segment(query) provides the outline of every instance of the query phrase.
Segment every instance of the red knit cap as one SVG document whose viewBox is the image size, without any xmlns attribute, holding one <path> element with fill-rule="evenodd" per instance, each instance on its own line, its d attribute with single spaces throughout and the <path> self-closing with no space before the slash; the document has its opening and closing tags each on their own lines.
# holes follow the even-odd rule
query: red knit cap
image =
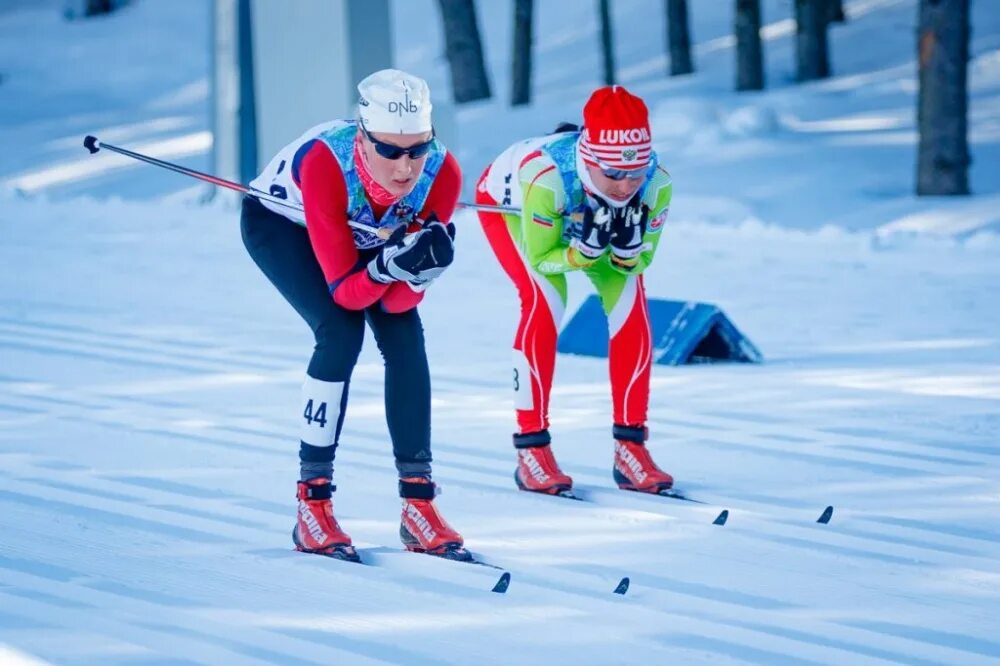
<svg viewBox="0 0 1000 666">
<path fill-rule="evenodd" d="M 581 141 L 581 156 L 586 164 L 597 167 L 627 169 L 641 168 L 649 164 L 652 147 L 647 107 L 639 97 L 633 95 L 620 85 L 598 88 L 590 97 L 583 110 L 584 129 Z"/>
</svg>

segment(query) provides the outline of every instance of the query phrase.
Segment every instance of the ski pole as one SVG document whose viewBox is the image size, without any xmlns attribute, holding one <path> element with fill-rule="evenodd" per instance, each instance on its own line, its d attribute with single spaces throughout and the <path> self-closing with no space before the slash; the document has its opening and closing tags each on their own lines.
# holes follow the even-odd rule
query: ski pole
<svg viewBox="0 0 1000 666">
<path fill-rule="evenodd" d="M 302 207 L 294 203 L 244 185 L 173 163 L 162 160 L 107 143 L 102 142 L 91 134 L 84 138 L 84 145 L 91 154 L 96 154 L 102 148 L 119 154 L 207 182 L 255 197 L 293 210 L 302 211 Z M 352 223 L 372 232 L 375 228 L 357 223 Z"/>
<path fill-rule="evenodd" d="M 102 148 L 119 154 L 223 187 L 255 197 L 295 211 L 303 212 L 303 207 L 297 204 L 256 189 L 209 174 L 106 143 L 102 142 L 92 135 L 87 135 L 84 140 L 84 146 L 93 154 L 97 152 Z M 387 239 L 395 228 L 379 228 L 348 219 L 349 226 L 363 230 L 373 234 L 382 239 Z"/>
<path fill-rule="evenodd" d="M 304 210 L 301 206 L 259 190 L 209 174 L 103 142 L 91 135 L 84 137 L 84 145 L 92 155 L 103 149 L 207 182 L 255 197 L 297 211 Z M 521 211 L 517 208 L 502 206 L 458 201 L 459 207 L 498 213 L 519 215 Z M 381 235 L 387 229 L 378 229 L 365 224 L 349 220 L 351 226 Z"/>
</svg>

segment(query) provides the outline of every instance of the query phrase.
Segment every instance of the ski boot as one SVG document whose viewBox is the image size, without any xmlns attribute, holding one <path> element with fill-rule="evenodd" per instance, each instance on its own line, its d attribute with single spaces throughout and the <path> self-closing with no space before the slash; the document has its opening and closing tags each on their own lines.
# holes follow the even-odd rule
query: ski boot
<svg viewBox="0 0 1000 666">
<path fill-rule="evenodd" d="M 561 471 L 551 450 L 551 438 L 547 429 L 539 432 L 513 435 L 513 439 L 518 458 L 518 462 L 514 476 L 518 488 L 527 491 L 572 497 L 572 478 Z"/>
<path fill-rule="evenodd" d="M 399 480 L 399 492 L 403 501 L 400 530 L 400 538 L 406 549 L 412 552 L 424 553 L 458 561 L 472 561 L 473 557 L 465 548 L 462 536 L 450 526 L 438 512 L 433 502 L 438 487 L 429 479 L 424 477 L 408 477 Z"/>
<path fill-rule="evenodd" d="M 298 511 L 297 521 L 292 534 L 294 543 L 298 551 L 318 554 L 337 559 L 360 563 L 360 558 L 352 544 L 350 536 L 342 531 L 333 514 L 332 493 L 335 489 L 328 478 L 316 478 L 305 481 L 299 481 L 297 485 Z"/>
<path fill-rule="evenodd" d="M 649 432 L 644 426 L 626 426 L 615 424 L 612 431 L 615 441 L 613 475 L 615 481 L 621 489 L 655 494 L 666 494 L 673 487 L 673 477 L 657 467 L 645 445 Z"/>
</svg>

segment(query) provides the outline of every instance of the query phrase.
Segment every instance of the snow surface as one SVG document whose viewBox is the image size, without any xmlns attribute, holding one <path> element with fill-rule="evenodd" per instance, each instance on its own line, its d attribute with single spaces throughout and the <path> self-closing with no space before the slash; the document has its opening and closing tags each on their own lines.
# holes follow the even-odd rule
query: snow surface
<svg viewBox="0 0 1000 666">
<path fill-rule="evenodd" d="M 140 164 L 94 169 L 76 143 L 87 131 L 135 146 L 173 141 L 186 165 L 205 167 L 205 59 L 181 48 L 169 59 L 149 26 L 176 43 L 205 41 L 204 3 L 145 0 L 106 20 L 66 24 L 42 3 L 17 3 L 0 13 L 0 183 L 0 656 L 2 664 L 382 664 L 387 663 L 1000 664 L 1000 285 L 999 238 L 1000 14 L 991 2 L 975 2 L 972 78 L 973 198 L 921 201 L 913 197 L 913 1 L 849 1 L 850 22 L 834 29 L 833 80 L 793 87 L 787 2 L 767 2 L 769 92 L 747 96 L 732 94 L 728 3 L 692 3 L 697 76 L 663 79 L 660 14 L 637 0 L 615 2 L 623 80 L 650 98 L 658 145 L 676 181 L 676 205 L 647 284 L 651 296 L 718 303 L 767 356 L 764 365 L 655 368 L 650 444 L 656 457 L 703 506 L 626 494 L 612 486 L 607 369 L 600 360 L 560 356 L 552 408 L 556 453 L 593 504 L 530 496 L 513 489 L 508 348 L 515 324 L 516 298 L 470 214 L 460 213 L 457 262 L 421 305 L 434 381 L 435 476 L 445 490 L 437 502 L 474 551 L 513 574 L 507 595 L 490 593 L 498 572 L 399 552 L 395 476 L 384 422 L 381 361 L 370 339 L 357 369 L 337 469 L 337 514 L 374 568 L 329 561 L 291 551 L 298 389 L 312 344 L 306 328 L 248 260 L 228 204 L 194 205 L 187 180 Z M 539 2 L 539 21 L 555 27 L 539 38 L 537 102 L 529 111 L 502 112 L 502 100 L 457 111 L 459 153 L 470 181 L 498 147 L 574 114 L 597 79 L 591 5 Z M 398 62 L 445 86 L 433 1 L 395 3 Z M 480 3 L 496 92 L 506 91 L 507 3 Z M 69 59 L 75 48 L 130 54 L 99 72 Z M 584 282 L 571 279 L 570 314 L 588 293 Z M 827 527 L 814 522 L 827 503 L 837 507 Z M 610 592 L 625 574 L 633 587 L 624 598 Z M 732 513 L 724 528 L 710 524 L 723 507 Z M 97 73 L 106 83 L 96 91 L 83 84 Z"/>
</svg>

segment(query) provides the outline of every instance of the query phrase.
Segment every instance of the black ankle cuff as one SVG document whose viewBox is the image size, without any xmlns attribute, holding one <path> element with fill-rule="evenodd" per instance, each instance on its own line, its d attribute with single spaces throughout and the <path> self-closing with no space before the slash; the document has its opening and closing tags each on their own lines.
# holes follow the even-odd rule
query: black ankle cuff
<svg viewBox="0 0 1000 666">
<path fill-rule="evenodd" d="M 551 445 L 551 437 L 549 431 L 546 429 L 535 433 L 517 434 L 513 434 L 513 444 L 516 449 L 534 448 Z"/>
<path fill-rule="evenodd" d="M 642 444 L 648 439 L 648 429 L 644 426 L 630 426 L 615 424 L 613 426 L 613 436 L 615 439 L 627 441 L 635 443 Z"/>
<path fill-rule="evenodd" d="M 432 482 L 426 483 L 407 481 L 400 478 L 399 485 L 399 494 L 401 498 L 408 499 L 412 499 L 433 500 L 436 493 L 436 485 Z"/>
<path fill-rule="evenodd" d="M 315 485 L 312 485 L 305 482 L 300 482 L 306 487 L 305 495 L 306 495 L 305 499 L 314 500 L 326 500 L 331 499 L 332 493 L 336 490 L 336 486 L 331 483 Z"/>
</svg>

